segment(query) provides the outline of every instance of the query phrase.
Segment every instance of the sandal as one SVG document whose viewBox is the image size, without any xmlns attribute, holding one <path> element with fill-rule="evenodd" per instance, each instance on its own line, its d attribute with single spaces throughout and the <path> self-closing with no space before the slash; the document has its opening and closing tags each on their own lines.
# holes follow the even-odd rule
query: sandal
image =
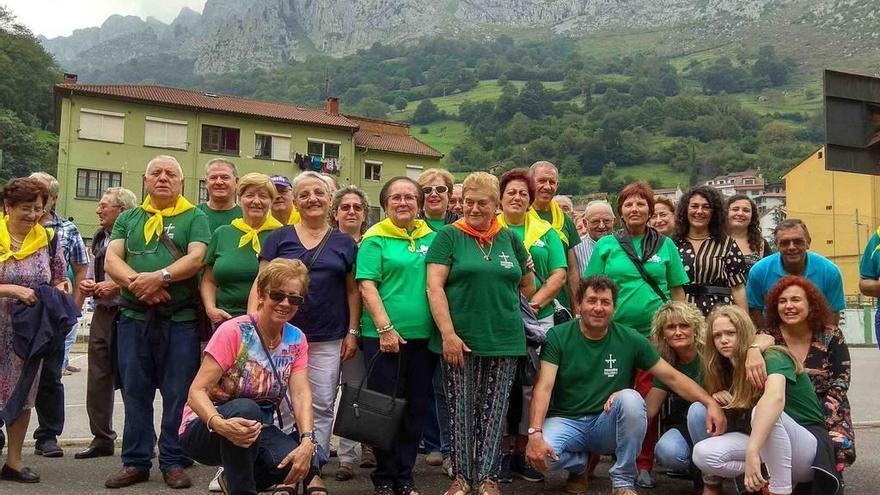
<svg viewBox="0 0 880 495">
<path fill-rule="evenodd" d="M 353 465 L 348 463 L 340 463 L 337 470 L 335 474 L 335 479 L 338 481 L 346 481 L 351 480 L 354 476 Z"/>
<path fill-rule="evenodd" d="M 298 495 L 298 485 L 280 485 L 275 485 L 269 488 L 267 492 L 273 495 Z"/>
<path fill-rule="evenodd" d="M 470 486 L 464 478 L 458 475 L 454 480 L 450 486 L 443 495 L 469 495 L 471 492 Z"/>
</svg>

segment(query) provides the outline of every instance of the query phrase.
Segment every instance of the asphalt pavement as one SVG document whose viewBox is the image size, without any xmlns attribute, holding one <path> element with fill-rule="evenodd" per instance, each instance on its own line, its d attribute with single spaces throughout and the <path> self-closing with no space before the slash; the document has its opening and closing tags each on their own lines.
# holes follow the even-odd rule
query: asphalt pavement
<svg viewBox="0 0 880 495">
<path fill-rule="evenodd" d="M 25 463 L 42 476 L 42 482 L 31 486 L 0 480 L 0 494 L 109 494 L 113 495 L 171 493 L 180 494 L 207 493 L 207 487 L 215 468 L 198 466 L 188 469 L 195 486 L 187 490 L 171 490 L 164 485 L 158 467 L 154 467 L 150 481 L 120 490 L 108 490 L 102 487 L 104 480 L 120 468 L 119 456 L 78 461 L 72 457 L 74 453 L 88 444 L 90 436 L 85 408 L 85 391 L 86 355 L 80 352 L 72 356 L 72 363 L 83 368 L 81 372 L 64 377 L 67 419 L 64 433 L 60 442 L 66 451 L 63 458 L 48 459 L 33 455 L 32 441 L 27 443 L 25 449 Z M 857 429 L 856 436 L 858 460 L 845 474 L 847 495 L 880 495 L 880 450 L 876 446 L 880 440 L 880 396 L 875 392 L 880 384 L 880 352 L 875 348 L 852 348 L 851 352 L 853 361 L 852 382 L 849 396 Z M 337 482 L 332 478 L 337 464 L 335 457 L 329 466 L 324 467 L 330 495 L 372 494 L 368 470 L 356 468 L 356 477 L 351 481 Z M 562 494 L 564 474 L 554 473 L 543 483 L 529 483 L 518 480 L 511 484 L 502 486 L 502 493 L 524 495 Z M 440 495 L 447 488 L 449 481 L 436 467 L 427 466 L 421 455 L 416 464 L 416 480 L 425 495 Z M 680 495 L 696 493 L 687 481 L 668 478 L 661 470 L 655 473 L 656 489 L 639 489 L 639 494 Z M 609 462 L 604 459 L 590 485 L 589 494 L 607 494 L 611 491 L 607 473 Z M 122 419 L 124 414 L 121 397 L 117 396 L 114 424 L 121 435 Z M 156 397 L 156 424 L 162 397 Z M 32 416 L 28 439 L 36 425 L 36 419 Z"/>
</svg>

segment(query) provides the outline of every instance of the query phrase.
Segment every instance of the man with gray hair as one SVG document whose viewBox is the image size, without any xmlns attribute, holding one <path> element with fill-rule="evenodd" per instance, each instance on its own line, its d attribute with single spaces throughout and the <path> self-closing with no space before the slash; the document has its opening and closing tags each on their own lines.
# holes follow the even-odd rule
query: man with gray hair
<svg viewBox="0 0 880 495">
<path fill-rule="evenodd" d="M 612 233 L 615 220 L 613 209 L 609 203 L 605 200 L 593 200 L 587 204 L 584 215 L 588 230 L 587 234 L 581 237 L 581 243 L 577 245 L 574 249 L 576 257 L 578 273 L 582 276 L 592 254 L 593 248 L 598 240 L 603 237 Z"/>
<path fill-rule="evenodd" d="M 88 345 L 88 366 L 86 400 L 86 409 L 93 439 L 86 449 L 73 455 L 77 459 L 82 459 L 114 455 L 116 434 L 112 427 L 115 380 L 115 372 L 113 366 L 113 348 L 115 340 L 115 322 L 118 314 L 119 294 L 119 285 L 107 276 L 104 267 L 106 251 L 114 223 L 121 212 L 137 207 L 137 197 L 130 190 L 119 187 L 112 187 L 107 189 L 98 204 L 96 211 L 101 228 L 94 235 L 91 248 L 93 256 L 86 278 L 79 285 L 80 291 L 86 296 L 94 296 L 95 308 L 91 321 Z"/>
<path fill-rule="evenodd" d="M 156 436 L 153 424 L 153 402 L 157 388 L 163 397 L 158 461 L 166 484 L 172 488 L 189 488 L 192 481 L 183 469 L 191 462 L 183 452 L 178 435 L 182 410 L 187 399 L 188 389 L 199 367 L 200 355 L 200 338 L 196 317 L 198 294 L 195 282 L 211 237 L 207 216 L 182 196 L 183 178 L 181 167 L 173 156 L 159 155 L 148 163 L 144 179 L 147 195 L 141 206 L 121 213 L 114 223 L 106 252 L 105 271 L 120 287 L 120 312 L 117 323 L 116 346 L 125 413 L 122 452 L 122 469 L 105 481 L 106 488 L 120 488 L 148 480 L 152 464 L 151 457 Z"/>
<path fill-rule="evenodd" d="M 573 211 L 574 209 L 572 200 L 570 196 L 564 195 L 556 195 L 553 199 L 558 203 L 564 213 L 568 215 L 573 218 Z"/>
<path fill-rule="evenodd" d="M 62 346 L 49 352 L 43 362 L 35 405 L 38 416 L 39 426 L 34 432 L 35 444 L 35 454 L 47 457 L 62 457 L 63 451 L 56 441 L 62 432 L 65 420 L 64 397 L 64 388 L 61 382 L 61 376 L 80 369 L 69 364 L 69 351 L 76 338 L 77 325 L 73 324 Z M 72 268 L 74 276 L 74 284 L 71 288 L 76 306 L 81 309 L 84 297 L 77 285 L 85 278 L 89 260 L 88 252 L 78 229 L 74 223 L 58 216 L 54 210 L 58 200 L 60 187 L 56 178 L 46 172 L 35 172 L 30 176 L 43 182 L 49 190 L 49 197 L 40 221 L 43 226 L 54 230 L 68 265 Z"/>
<path fill-rule="evenodd" d="M 205 166 L 205 186 L 207 193 L 207 201 L 196 206 L 207 215 L 211 232 L 220 226 L 229 224 L 236 218 L 242 218 L 242 212 L 240 206 L 236 204 L 238 170 L 235 164 L 227 159 L 216 158 L 207 162 Z"/>
</svg>

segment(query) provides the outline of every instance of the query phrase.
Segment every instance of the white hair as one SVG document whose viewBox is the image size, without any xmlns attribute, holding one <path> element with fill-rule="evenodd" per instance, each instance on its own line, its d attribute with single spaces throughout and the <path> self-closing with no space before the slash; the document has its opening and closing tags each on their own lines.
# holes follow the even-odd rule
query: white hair
<svg viewBox="0 0 880 495">
<path fill-rule="evenodd" d="M 106 190 L 104 194 L 113 196 L 115 203 L 123 210 L 131 209 L 137 206 L 137 196 L 130 190 L 120 187 L 111 187 Z"/>
<path fill-rule="evenodd" d="M 310 171 L 304 171 L 299 174 L 295 177 L 292 182 L 292 190 L 296 196 L 299 185 L 303 182 L 311 179 L 318 180 L 324 187 L 325 192 L 329 195 L 331 193 L 329 184 L 327 180 L 323 175 L 316 172 Z"/>
<path fill-rule="evenodd" d="M 537 161 L 531 165 L 528 172 L 532 175 L 540 168 L 547 168 L 552 169 L 558 178 L 559 174 L 558 168 L 551 162 L 543 160 L 541 161 Z"/>
<path fill-rule="evenodd" d="M 33 172 L 29 177 L 38 179 L 46 183 L 49 193 L 50 197 L 58 197 L 60 189 L 60 185 L 57 179 L 53 176 L 45 172 Z"/>
<path fill-rule="evenodd" d="M 611 205 L 607 200 L 591 200 L 586 206 L 584 213 L 585 216 L 589 216 L 592 210 L 596 208 L 607 208 L 613 218 L 615 217 L 614 210 Z"/>
<path fill-rule="evenodd" d="M 175 157 L 168 155 L 158 155 L 149 161 L 146 167 L 145 171 L 145 175 L 149 174 L 150 168 L 154 165 L 158 163 L 170 163 L 174 165 L 177 169 L 181 180 L 183 180 L 183 172 L 182 167 L 179 162 Z"/>
</svg>

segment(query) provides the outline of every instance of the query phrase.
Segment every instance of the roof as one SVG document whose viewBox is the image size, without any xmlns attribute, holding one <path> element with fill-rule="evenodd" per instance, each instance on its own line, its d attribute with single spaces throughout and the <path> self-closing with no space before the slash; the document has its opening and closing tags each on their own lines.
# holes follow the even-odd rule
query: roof
<svg viewBox="0 0 880 495">
<path fill-rule="evenodd" d="M 324 109 L 316 109 L 290 105 L 282 103 L 241 98 L 197 91 L 154 85 L 101 85 L 79 84 L 58 84 L 55 91 L 68 95 L 72 93 L 177 107 L 181 108 L 256 117 L 321 126 L 356 130 L 358 125 L 342 115 L 329 113 Z"/>
<path fill-rule="evenodd" d="M 416 155 L 428 156 L 438 158 L 442 158 L 443 154 L 431 147 L 423 143 L 414 137 L 408 135 L 381 133 L 368 130 L 360 130 L 354 133 L 355 146 L 364 148 L 383 151 Z"/>
<path fill-rule="evenodd" d="M 773 193 L 767 192 L 769 193 L 764 193 L 759 196 L 760 197 L 773 198 L 781 198 L 785 199 L 786 197 L 786 193 Z"/>
</svg>

